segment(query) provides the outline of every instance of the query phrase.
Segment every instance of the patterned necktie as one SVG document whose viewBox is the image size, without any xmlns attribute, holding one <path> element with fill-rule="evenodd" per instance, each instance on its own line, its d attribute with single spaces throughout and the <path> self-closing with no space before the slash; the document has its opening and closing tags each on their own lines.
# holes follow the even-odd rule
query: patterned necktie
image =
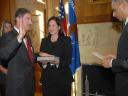
<svg viewBox="0 0 128 96">
<path fill-rule="evenodd" d="M 30 44 L 30 40 L 29 42 L 28 38 L 26 38 L 26 46 L 28 51 L 29 59 L 32 64 L 33 61 L 33 54 Z"/>
</svg>

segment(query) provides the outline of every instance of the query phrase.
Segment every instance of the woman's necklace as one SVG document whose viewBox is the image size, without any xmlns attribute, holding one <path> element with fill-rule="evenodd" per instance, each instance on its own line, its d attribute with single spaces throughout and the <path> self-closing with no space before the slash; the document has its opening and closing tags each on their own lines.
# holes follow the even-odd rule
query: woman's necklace
<svg viewBox="0 0 128 96">
<path fill-rule="evenodd" d="M 56 42 L 58 38 L 58 36 L 53 36 L 55 37 L 51 36 L 51 40 L 52 42 Z"/>
</svg>

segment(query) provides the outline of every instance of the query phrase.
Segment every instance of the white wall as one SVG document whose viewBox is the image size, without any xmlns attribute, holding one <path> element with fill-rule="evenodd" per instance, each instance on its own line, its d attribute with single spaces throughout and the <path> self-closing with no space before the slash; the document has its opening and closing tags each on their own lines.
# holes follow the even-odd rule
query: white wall
<svg viewBox="0 0 128 96">
<path fill-rule="evenodd" d="M 119 32 L 118 32 L 112 28 L 112 24 L 111 22 L 107 22 L 105 23 L 101 23 L 85 24 L 79 24 L 78 27 L 79 41 L 80 49 L 81 63 L 83 64 L 87 63 L 89 64 L 96 63 L 100 63 L 99 59 L 91 54 L 93 53 L 91 52 L 95 52 L 95 51 L 100 53 L 104 55 L 106 54 L 113 53 L 114 53 L 115 55 L 118 42 L 118 39 L 120 35 Z"/>
<path fill-rule="evenodd" d="M 100 53 L 104 55 L 107 54 L 112 53 L 116 54 L 116 50 L 120 33 L 113 29 L 112 24 L 111 22 L 108 22 L 104 23 L 100 23 L 84 24 L 78 24 L 78 30 L 79 42 L 80 52 L 81 64 L 93 64 L 95 63 L 100 64 L 101 62 L 101 60 L 96 57 L 92 55 L 92 52 L 96 52 L 95 51 Z M 81 76 L 82 71 L 80 69 L 77 73 L 77 78 L 76 82 L 77 86 L 76 96 L 82 96 L 82 74 Z"/>
</svg>

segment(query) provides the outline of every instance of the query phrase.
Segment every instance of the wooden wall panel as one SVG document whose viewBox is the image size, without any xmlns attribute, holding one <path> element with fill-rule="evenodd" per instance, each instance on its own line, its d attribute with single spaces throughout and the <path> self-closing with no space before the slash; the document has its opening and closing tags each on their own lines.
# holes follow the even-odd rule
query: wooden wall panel
<svg viewBox="0 0 128 96">
<path fill-rule="evenodd" d="M 10 0 L 1 0 L 0 7 L 0 23 L 4 20 L 11 20 L 10 6 Z"/>
<path fill-rule="evenodd" d="M 76 11 L 78 22 L 79 23 L 89 23 L 102 22 L 111 21 L 112 15 L 111 16 L 112 12 L 111 5 L 111 1 L 109 0 L 108 1 L 104 0 L 94 0 L 96 1 L 92 0 L 93 1 L 89 0 L 77 0 L 75 1 L 76 7 Z"/>
<path fill-rule="evenodd" d="M 1 28 L 1 23 L 5 20 L 11 21 L 13 24 L 14 19 L 15 5 L 15 0 L 1 0 L 0 7 L 0 26 Z"/>
<path fill-rule="evenodd" d="M 82 23 L 89 23 L 102 22 L 113 21 L 111 20 L 112 18 L 112 13 L 111 4 L 111 0 L 74 0 L 75 2 L 75 7 L 76 5 L 75 9 L 76 9 L 77 20 L 79 24 Z M 52 2 L 52 7 L 53 15 L 59 16 L 58 15 L 58 11 L 57 13 L 56 7 L 58 7 L 59 3 L 58 4 L 59 0 L 54 0 L 53 4 Z M 68 2 L 68 0 L 63 0 L 65 5 L 66 2 Z"/>
</svg>

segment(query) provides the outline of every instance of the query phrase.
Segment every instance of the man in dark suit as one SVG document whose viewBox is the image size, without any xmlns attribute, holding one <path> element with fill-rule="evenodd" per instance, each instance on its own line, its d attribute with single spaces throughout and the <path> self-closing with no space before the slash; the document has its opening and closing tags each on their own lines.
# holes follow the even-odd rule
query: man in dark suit
<svg viewBox="0 0 128 96">
<path fill-rule="evenodd" d="M 5 95 L 6 83 L 6 79 L 7 69 L 7 65 L 5 64 L 3 65 L 4 62 L 3 61 L 2 63 L 0 59 L 0 92 L 1 95 L 0 96 L 7 96 Z"/>
<path fill-rule="evenodd" d="M 3 61 L 2 63 L 0 59 L 0 96 L 7 96 L 5 95 L 6 83 L 6 78 L 7 70 L 7 66 L 5 66 L 6 64 L 4 66 L 1 64 L 5 63 Z"/>
<path fill-rule="evenodd" d="M 32 21 L 31 22 L 32 17 L 31 16 L 31 12 L 28 10 L 24 8 L 20 8 L 16 11 L 15 16 L 15 25 L 13 31 L 8 33 L 5 35 L 1 37 L 0 42 L 0 58 L 5 61 L 8 62 L 8 66 L 7 83 L 6 92 L 6 96 L 34 96 L 34 71 L 33 67 L 34 61 L 33 52 L 30 40 L 26 35 L 26 32 L 31 29 Z"/>
<path fill-rule="evenodd" d="M 118 96 L 128 96 L 128 0 L 112 0 L 113 16 L 120 20 L 121 21 L 125 21 L 125 22 L 124 26 L 123 31 L 119 40 L 118 45 L 117 52 L 117 56 L 113 55 L 106 55 L 103 60 L 103 65 L 105 68 L 109 68 L 111 67 L 113 72 L 115 72 L 115 93 L 116 91 L 115 95 Z"/>
</svg>

